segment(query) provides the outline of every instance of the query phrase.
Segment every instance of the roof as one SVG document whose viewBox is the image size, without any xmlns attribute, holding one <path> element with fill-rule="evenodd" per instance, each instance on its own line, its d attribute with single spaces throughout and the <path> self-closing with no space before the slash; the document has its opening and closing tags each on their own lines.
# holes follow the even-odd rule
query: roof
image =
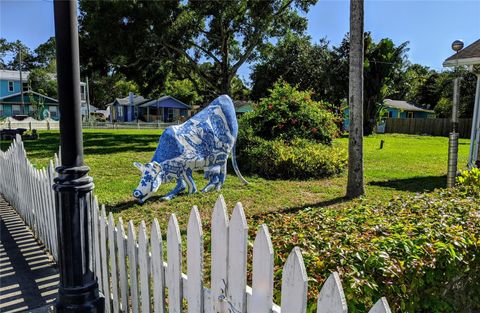
<svg viewBox="0 0 480 313">
<path fill-rule="evenodd" d="M 149 107 L 168 108 L 189 109 L 190 109 L 190 106 L 179 100 L 171 96 L 163 96 L 158 99 L 151 100 L 147 102 L 140 105 L 140 107 Z"/>
<path fill-rule="evenodd" d="M 434 111 L 418 107 L 413 104 L 406 101 L 400 100 L 385 99 L 384 102 L 384 106 L 392 108 L 395 108 L 404 111 L 412 111 L 421 112 L 434 113 Z"/>
<path fill-rule="evenodd" d="M 480 64 L 480 38 L 478 40 L 446 59 L 443 63 L 443 66 L 447 67 L 451 67 L 461 65 L 471 65 Z"/>
<path fill-rule="evenodd" d="M 236 108 L 235 112 L 238 113 L 245 113 L 253 111 L 253 108 L 251 104 L 249 103 L 250 104 L 246 104 L 237 108 Z"/>
<path fill-rule="evenodd" d="M 116 104 L 119 105 L 126 106 L 130 105 L 130 96 L 126 96 L 128 97 L 121 98 L 117 98 L 112 102 L 107 105 L 112 105 Z M 147 101 L 149 101 L 149 100 L 139 95 L 133 95 L 133 105 L 138 105 L 142 104 Z"/>
<path fill-rule="evenodd" d="M 43 98 L 47 99 L 51 101 L 50 103 L 58 103 L 58 100 L 47 96 L 31 90 L 27 91 L 24 91 L 23 94 L 25 95 L 29 94 L 33 94 Z M 21 92 L 17 92 L 19 93 L 16 93 L 2 97 L 0 97 L 0 101 L 15 97 L 20 96 L 21 96 Z"/>
<path fill-rule="evenodd" d="M 15 81 L 19 81 L 20 79 L 20 73 L 19 71 L 5 70 L 0 70 L 0 80 L 6 80 Z M 30 73 L 29 71 L 22 71 L 22 79 L 23 81 L 27 81 Z"/>
</svg>

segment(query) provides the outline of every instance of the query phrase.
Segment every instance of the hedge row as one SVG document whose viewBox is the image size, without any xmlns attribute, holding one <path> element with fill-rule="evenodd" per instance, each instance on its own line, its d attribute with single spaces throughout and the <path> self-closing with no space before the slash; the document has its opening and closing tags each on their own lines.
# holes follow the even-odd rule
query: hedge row
<svg viewBox="0 0 480 313">
<path fill-rule="evenodd" d="M 301 246 L 311 283 L 309 289 L 311 293 L 309 309 L 314 313 L 315 304 L 313 300 L 318 288 L 332 271 L 340 271 L 350 312 L 365 312 L 381 296 L 386 296 L 394 312 L 469 312 L 473 309 L 480 310 L 480 193 L 458 188 L 449 190 L 438 190 L 432 193 L 395 198 L 388 202 L 374 205 L 365 203 L 348 208 L 312 208 L 289 214 L 268 214 L 258 218 L 257 223 L 265 222 L 269 225 L 278 255 L 278 264 L 282 264 L 293 246 Z M 276 274 L 276 281 L 280 281 L 281 273 L 280 267 Z"/>
<path fill-rule="evenodd" d="M 281 139 L 271 140 L 266 140 L 256 136 L 240 134 L 239 138 L 237 152 L 242 172 L 254 174 L 271 179 L 283 178 L 288 179 L 299 179 L 320 178 L 327 177 L 341 173 L 347 167 L 347 155 L 346 150 L 335 145 L 325 145 L 309 140 L 296 138 L 288 142 Z"/>
</svg>

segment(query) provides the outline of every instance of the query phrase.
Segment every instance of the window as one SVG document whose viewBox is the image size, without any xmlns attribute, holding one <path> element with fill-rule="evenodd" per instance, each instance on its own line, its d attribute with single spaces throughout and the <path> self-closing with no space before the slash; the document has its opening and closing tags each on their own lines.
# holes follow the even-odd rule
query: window
<svg viewBox="0 0 480 313">
<path fill-rule="evenodd" d="M 407 118 L 413 118 L 414 117 L 414 113 L 412 112 L 407 112 Z"/>
<path fill-rule="evenodd" d="M 86 101 L 85 85 L 81 85 L 80 88 L 81 95 L 81 99 L 82 101 Z"/>
<path fill-rule="evenodd" d="M 167 121 L 169 122 L 173 122 L 174 118 L 174 109 L 172 108 L 168 108 L 167 111 Z"/>
<path fill-rule="evenodd" d="M 389 111 L 388 113 L 388 117 L 391 118 L 393 118 L 393 111 Z"/>
<path fill-rule="evenodd" d="M 58 107 L 56 106 L 49 106 L 48 109 L 50 113 L 50 116 L 53 118 L 57 117 L 58 113 Z"/>
<path fill-rule="evenodd" d="M 22 87 L 23 87 L 23 91 L 25 92 L 29 90 L 28 82 L 23 82 Z"/>
<path fill-rule="evenodd" d="M 14 90 L 14 82 L 12 81 L 8 81 L 8 90 L 9 92 L 13 92 Z"/>
<path fill-rule="evenodd" d="M 17 115 L 21 115 L 22 114 L 21 111 L 21 106 L 19 105 L 12 105 L 12 114 L 13 116 Z"/>
<path fill-rule="evenodd" d="M 0 117 L 3 117 L 4 115 L 3 105 L 0 104 Z"/>
</svg>

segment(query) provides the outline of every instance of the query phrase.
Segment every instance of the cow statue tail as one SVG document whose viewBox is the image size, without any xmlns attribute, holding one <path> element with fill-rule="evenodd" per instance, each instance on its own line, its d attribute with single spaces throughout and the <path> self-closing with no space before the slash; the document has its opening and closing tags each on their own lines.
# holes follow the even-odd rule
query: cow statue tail
<svg viewBox="0 0 480 313">
<path fill-rule="evenodd" d="M 247 180 L 243 177 L 238 167 L 238 165 L 236 159 L 236 142 L 233 146 L 232 151 L 232 165 L 234 170 L 236 174 L 239 178 L 245 185 L 249 184 Z"/>
</svg>

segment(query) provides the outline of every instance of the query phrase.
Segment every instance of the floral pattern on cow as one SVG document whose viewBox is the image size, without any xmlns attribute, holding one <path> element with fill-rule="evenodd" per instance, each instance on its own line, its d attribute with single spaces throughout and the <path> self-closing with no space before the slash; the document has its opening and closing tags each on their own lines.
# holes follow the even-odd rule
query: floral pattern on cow
<svg viewBox="0 0 480 313">
<path fill-rule="evenodd" d="M 156 192 L 162 183 L 166 183 L 176 180 L 176 187 L 162 198 L 168 201 L 186 189 L 190 194 L 198 191 L 192 175 L 194 171 L 204 170 L 204 178 L 209 181 L 202 191 L 220 190 L 225 181 L 227 173 L 227 164 L 228 156 L 232 153 L 232 161 L 234 170 L 238 177 L 246 184 L 248 183 L 242 176 L 236 163 L 234 148 L 238 132 L 238 125 L 232 100 L 225 94 L 216 99 L 200 112 L 182 124 L 168 127 L 161 136 L 158 145 L 151 162 L 145 164 L 133 163 L 142 173 L 142 178 L 132 195 L 142 203 Z"/>
</svg>

